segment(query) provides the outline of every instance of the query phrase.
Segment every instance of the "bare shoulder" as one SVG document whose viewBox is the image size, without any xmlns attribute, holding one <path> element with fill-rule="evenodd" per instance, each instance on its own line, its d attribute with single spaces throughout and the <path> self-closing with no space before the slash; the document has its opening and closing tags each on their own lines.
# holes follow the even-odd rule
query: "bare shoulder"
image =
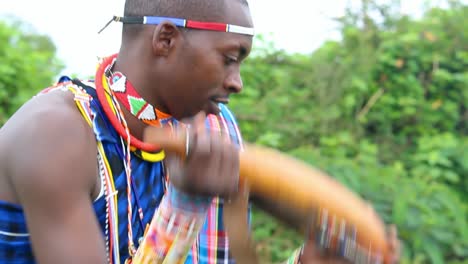
<svg viewBox="0 0 468 264">
<path fill-rule="evenodd" d="M 0 131 L 0 135 L 3 153 L 8 153 L 5 160 L 0 160 L 5 167 L 17 200 L 23 209 L 26 216 L 27 224 L 33 251 L 38 263 L 105 263 L 105 245 L 92 203 L 91 192 L 97 181 L 97 151 L 93 131 L 83 118 L 75 105 L 72 93 L 59 91 L 34 98 L 23 106 Z"/>
<path fill-rule="evenodd" d="M 92 188 L 96 178 L 96 145 L 92 130 L 80 114 L 74 102 L 73 95 L 69 92 L 56 91 L 49 94 L 45 94 L 32 99 L 16 112 L 0 131 L 0 135 L 3 153 L 8 153 L 4 160 L 7 170 L 7 176 L 12 184 L 18 199 L 21 200 L 20 196 L 29 195 L 33 192 L 54 193 L 65 186 L 72 186 L 76 188 Z"/>
</svg>

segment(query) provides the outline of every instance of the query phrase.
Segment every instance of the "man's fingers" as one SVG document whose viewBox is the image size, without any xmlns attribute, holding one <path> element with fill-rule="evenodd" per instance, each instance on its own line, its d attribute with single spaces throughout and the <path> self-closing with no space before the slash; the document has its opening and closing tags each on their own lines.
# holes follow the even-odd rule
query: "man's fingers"
<svg viewBox="0 0 468 264">
<path fill-rule="evenodd" d="M 224 171 L 223 170 L 224 154 L 222 150 L 223 146 L 220 144 L 218 136 L 214 134 L 210 137 L 207 135 L 205 136 L 210 138 L 211 153 L 209 155 L 209 161 L 211 165 L 212 163 L 212 170 L 214 173 L 210 176 L 215 177 L 210 179 L 210 183 L 208 183 L 214 190 L 216 186 L 216 185 L 220 184 L 221 186 L 225 186 L 225 178 L 224 176 L 226 172 Z"/>
<path fill-rule="evenodd" d="M 229 161 L 230 159 L 228 170 L 234 174 L 230 176 L 232 189 L 232 193 L 235 194 L 238 192 L 240 185 L 239 187 L 240 182 L 239 177 L 239 171 L 240 165 L 238 149 L 234 146 L 232 145 L 228 145 L 227 150 L 226 149 Z"/>
<path fill-rule="evenodd" d="M 193 131 L 199 135 L 205 135 L 206 133 L 206 129 L 205 125 L 206 115 L 207 114 L 202 111 L 195 115 L 192 121 L 192 126 L 195 131 Z"/>
<path fill-rule="evenodd" d="M 228 135 L 219 133 L 221 131 L 208 131 L 206 127 L 206 114 L 202 111 L 188 120 L 182 120 L 182 122 L 190 127 L 189 134 L 188 154 L 183 164 L 180 165 L 184 167 L 184 172 L 191 174 L 187 176 L 181 175 L 181 181 L 187 182 L 194 191 L 209 195 L 216 195 L 225 198 L 237 193 L 239 181 L 239 162 L 238 149 L 228 139 Z"/>
</svg>

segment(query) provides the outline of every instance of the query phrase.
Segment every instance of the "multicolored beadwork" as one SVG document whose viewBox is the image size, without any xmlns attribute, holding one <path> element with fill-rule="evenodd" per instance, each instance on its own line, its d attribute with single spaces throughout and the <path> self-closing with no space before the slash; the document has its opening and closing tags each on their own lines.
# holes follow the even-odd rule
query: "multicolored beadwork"
<svg viewBox="0 0 468 264">
<path fill-rule="evenodd" d="M 120 119 L 117 116 L 120 108 L 116 98 L 118 98 L 110 87 L 109 88 L 108 80 L 105 74 L 106 70 L 110 68 L 117 56 L 115 53 L 114 55 L 104 58 L 102 62 L 99 66 L 96 75 L 95 83 L 97 96 L 105 113 L 112 125 L 121 137 L 127 139 L 128 134 Z M 161 161 L 160 156 L 164 156 L 164 152 L 157 146 L 143 142 L 130 134 L 129 143 L 133 150 L 136 151 L 141 152 L 141 156 L 154 157 Z M 155 120 L 155 125 L 160 125 L 159 120 Z"/>
<path fill-rule="evenodd" d="M 337 219 L 337 217 L 329 215 L 327 210 L 322 209 L 318 212 L 314 230 L 316 246 L 320 250 L 322 250 L 344 258 L 354 263 L 373 263 L 378 264 L 383 262 L 382 256 L 377 254 L 371 255 L 371 244 L 367 247 L 360 245 L 357 241 L 357 230 L 355 226 L 346 225 L 345 221 Z"/>
<path fill-rule="evenodd" d="M 162 112 L 146 101 L 136 90 L 132 84 L 129 80 L 123 73 L 119 72 L 113 72 L 112 69 L 117 57 L 114 57 L 111 64 L 106 67 L 105 73 L 109 86 L 113 93 L 113 94 L 118 100 L 129 112 L 140 120 L 149 125 L 156 126 L 160 126 L 160 119 L 167 119 L 171 116 Z"/>
<path fill-rule="evenodd" d="M 121 22 L 124 24 L 134 24 L 153 25 L 157 25 L 162 23 L 168 21 L 172 23 L 178 27 L 194 29 L 215 31 L 232 33 L 253 36 L 255 35 L 255 30 L 252 28 L 235 25 L 223 23 L 213 22 L 204 22 L 191 20 L 187 20 L 182 18 L 167 17 L 149 16 L 114 16 L 99 32 L 99 33 L 103 31 L 111 22 Z"/>
</svg>

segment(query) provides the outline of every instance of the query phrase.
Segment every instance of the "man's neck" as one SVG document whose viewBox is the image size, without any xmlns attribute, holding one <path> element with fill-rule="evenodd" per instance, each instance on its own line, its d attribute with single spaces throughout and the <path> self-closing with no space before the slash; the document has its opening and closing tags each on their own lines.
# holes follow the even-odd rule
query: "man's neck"
<svg viewBox="0 0 468 264">
<path fill-rule="evenodd" d="M 160 99 L 162 97 L 157 95 L 157 91 L 154 87 L 154 83 L 144 81 L 150 79 L 146 76 L 146 72 L 139 67 L 134 67 L 131 65 L 145 65 L 145 61 L 142 61 L 138 64 L 124 54 L 119 54 L 115 65 L 113 71 L 116 72 L 120 72 L 126 76 L 127 80 L 131 82 L 134 88 L 141 97 L 155 108 L 159 109 L 165 113 L 165 109 L 161 109 L 163 104 Z M 132 135 L 137 138 L 141 140 L 143 139 L 143 132 L 147 125 L 136 117 L 129 111 L 123 107 L 122 110 L 129 129 Z M 137 58 L 140 56 L 135 56 L 132 58 Z"/>
</svg>

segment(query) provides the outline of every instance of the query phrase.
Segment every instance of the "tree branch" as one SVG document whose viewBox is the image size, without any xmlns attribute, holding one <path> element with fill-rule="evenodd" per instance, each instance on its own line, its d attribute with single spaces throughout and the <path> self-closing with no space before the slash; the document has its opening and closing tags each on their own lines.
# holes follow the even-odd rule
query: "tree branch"
<svg viewBox="0 0 468 264">
<path fill-rule="evenodd" d="M 361 111 L 357 114 L 356 119 L 359 120 L 363 118 L 370 110 L 380 97 L 384 94 L 385 90 L 384 88 L 380 88 L 379 90 L 374 93 L 366 104 Z"/>
</svg>

